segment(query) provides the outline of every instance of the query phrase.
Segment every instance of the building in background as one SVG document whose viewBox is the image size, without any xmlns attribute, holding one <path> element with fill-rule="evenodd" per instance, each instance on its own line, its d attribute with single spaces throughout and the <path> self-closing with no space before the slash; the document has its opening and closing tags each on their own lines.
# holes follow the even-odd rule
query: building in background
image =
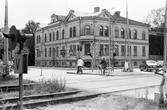
<svg viewBox="0 0 167 110">
<path fill-rule="evenodd" d="M 149 43 L 148 39 L 149 34 L 148 29 L 149 29 L 149 25 L 136 21 L 129 19 L 128 34 L 129 32 L 129 45 L 125 49 L 125 43 L 127 43 L 126 34 L 126 18 L 120 16 L 120 11 L 116 11 L 111 17 L 110 14 L 106 9 L 100 10 L 100 7 L 95 7 L 94 12 L 90 13 L 78 12 L 79 11 L 70 10 L 67 16 L 63 16 L 54 14 L 52 14 L 51 18 L 51 22 L 46 26 L 37 29 L 35 33 L 35 65 L 52 66 L 76 66 L 77 59 L 80 57 L 83 59 L 85 67 L 87 66 L 99 64 L 99 62 L 104 56 L 109 63 L 109 34 L 110 30 L 109 26 L 111 25 L 111 35 L 112 41 L 111 54 L 116 53 L 115 62 L 115 66 L 124 65 L 125 59 L 125 55 L 127 55 L 127 61 L 130 57 L 132 66 L 137 66 L 141 64 L 145 60 L 149 59 Z M 110 21 L 109 19 L 110 16 Z"/>
</svg>

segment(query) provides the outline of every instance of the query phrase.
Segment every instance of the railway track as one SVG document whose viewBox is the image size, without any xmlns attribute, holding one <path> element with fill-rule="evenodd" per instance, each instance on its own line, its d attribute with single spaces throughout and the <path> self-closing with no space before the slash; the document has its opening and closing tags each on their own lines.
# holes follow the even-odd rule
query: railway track
<svg viewBox="0 0 167 110">
<path fill-rule="evenodd" d="M 36 95 L 23 97 L 23 107 L 26 108 L 30 108 L 28 109 L 34 108 L 38 106 L 47 106 L 48 104 L 65 103 L 69 102 L 82 100 L 96 97 L 101 94 L 95 94 L 87 93 L 79 91 L 71 91 L 69 92 L 64 92 L 48 94 Z M 16 98 L 10 98 L 4 99 L 0 99 L 0 110 L 3 110 L 5 107 L 5 110 L 18 110 L 19 108 L 19 99 L 18 97 Z"/>
<path fill-rule="evenodd" d="M 0 90 L 1 92 L 5 92 L 18 91 L 19 89 L 19 85 L 17 84 L 13 85 L 6 85 L 0 86 Z M 31 83 L 27 84 L 23 84 L 23 88 L 25 89 L 29 88 L 28 89 L 34 88 L 32 87 L 38 84 L 36 83 Z"/>
<path fill-rule="evenodd" d="M 95 93 L 80 91 L 79 90 L 71 91 L 56 93 L 44 94 L 38 95 L 34 95 L 23 97 L 23 107 L 26 108 L 30 109 L 33 108 L 40 106 L 47 106 L 48 104 L 53 105 L 53 104 L 66 103 L 77 101 L 84 100 L 97 97 L 101 95 L 113 94 L 116 93 L 128 91 L 134 90 L 138 90 L 146 88 L 151 88 L 155 86 L 147 86 L 149 87 L 144 87 L 128 89 L 115 91 L 108 92 L 102 93 Z M 0 99 L 0 110 L 4 110 L 5 107 L 5 110 L 11 110 L 12 107 L 12 110 L 18 110 L 19 108 L 19 99 L 17 96 L 16 98 L 12 98 Z M 157 84 L 156 86 L 158 86 Z"/>
</svg>

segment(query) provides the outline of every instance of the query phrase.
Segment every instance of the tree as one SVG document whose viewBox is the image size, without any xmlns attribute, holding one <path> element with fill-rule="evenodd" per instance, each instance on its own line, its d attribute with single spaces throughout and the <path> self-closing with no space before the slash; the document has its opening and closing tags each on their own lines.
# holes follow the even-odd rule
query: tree
<svg viewBox="0 0 167 110">
<path fill-rule="evenodd" d="M 35 65 L 35 46 L 34 48 L 35 44 L 34 46 L 35 38 L 34 34 L 35 32 L 37 27 L 37 23 L 34 22 L 36 21 L 30 20 L 26 23 L 26 24 L 24 29 L 22 31 L 25 33 L 29 34 L 33 34 L 33 37 L 27 40 L 26 39 L 25 45 L 29 50 L 30 54 L 29 52 L 29 62 L 28 63 L 30 64 L 27 64 L 32 66 Z"/>
<path fill-rule="evenodd" d="M 165 8 L 161 8 L 157 9 L 151 10 L 145 18 L 144 22 L 150 25 L 151 26 L 150 29 L 155 31 L 158 32 L 163 32 L 164 30 L 164 22 Z"/>
</svg>

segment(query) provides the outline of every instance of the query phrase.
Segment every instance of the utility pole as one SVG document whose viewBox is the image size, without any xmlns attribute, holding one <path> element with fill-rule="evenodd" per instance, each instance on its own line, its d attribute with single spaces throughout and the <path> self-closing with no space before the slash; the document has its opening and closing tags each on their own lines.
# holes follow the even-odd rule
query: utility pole
<svg viewBox="0 0 167 110">
<path fill-rule="evenodd" d="M 109 75 L 110 73 L 111 61 L 111 15 L 109 11 Z M 112 52 L 113 54 L 113 49 Z"/>
<path fill-rule="evenodd" d="M 128 26 L 128 24 L 127 26 L 128 20 L 126 19 L 127 21 L 126 26 L 125 39 L 125 53 L 124 66 L 123 72 L 127 72 L 129 67 L 128 68 L 127 59 L 127 49 L 128 51 L 127 47 L 127 43 L 128 31 L 127 33 L 128 29 L 127 30 Z M 128 15 L 127 8 L 127 0 L 126 1 L 126 18 L 127 16 Z"/>
<path fill-rule="evenodd" d="M 5 38 L 4 36 L 4 54 L 3 63 L 5 66 L 5 68 L 3 72 L 4 72 L 5 76 L 9 75 L 9 61 L 8 57 L 9 59 L 8 54 L 8 38 Z M 5 17 L 4 28 L 4 32 L 7 33 L 9 32 L 8 23 L 8 0 L 6 0 L 5 3 Z"/>
<path fill-rule="evenodd" d="M 41 41 L 41 72 L 40 76 L 42 76 L 42 72 L 43 60 L 43 52 L 42 48 L 43 44 L 43 28 L 41 28 L 41 34 L 42 32 Z"/>
<path fill-rule="evenodd" d="M 129 31 L 129 25 L 128 12 L 128 0 L 126 2 L 126 33 L 128 41 L 128 48 L 127 46 L 128 53 L 129 57 L 128 55 L 129 62 L 129 66 L 128 67 L 131 73 L 132 70 L 131 59 L 131 49 L 130 51 L 131 46 L 130 45 L 129 33 L 128 29 Z"/>
<path fill-rule="evenodd" d="M 164 103 L 164 98 L 166 94 L 167 96 L 167 72 L 166 68 L 167 70 L 166 66 L 166 62 L 167 58 L 165 57 L 167 57 L 166 53 L 167 55 L 167 49 L 166 51 L 167 47 L 166 43 L 167 41 L 167 0 L 166 0 L 165 9 L 165 21 L 164 36 L 164 49 L 163 62 L 164 62 L 163 69 L 163 73 L 162 80 L 160 86 L 160 91 L 159 106 L 160 108 L 163 107 Z M 165 94 L 164 92 L 165 89 Z"/>
</svg>

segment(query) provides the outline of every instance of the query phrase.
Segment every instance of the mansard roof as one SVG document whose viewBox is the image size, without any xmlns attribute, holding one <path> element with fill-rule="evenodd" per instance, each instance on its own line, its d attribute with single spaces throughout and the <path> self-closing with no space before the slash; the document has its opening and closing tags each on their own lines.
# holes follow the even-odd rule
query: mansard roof
<svg viewBox="0 0 167 110">
<path fill-rule="evenodd" d="M 148 25 L 148 24 L 137 21 L 130 19 L 128 19 L 129 21 L 130 26 L 131 25 L 135 25 L 140 26 L 149 27 L 151 25 Z M 115 15 L 114 14 L 114 18 L 118 21 L 124 24 L 126 24 L 127 23 L 127 18 L 121 16 Z"/>
<path fill-rule="evenodd" d="M 117 21 L 117 23 L 119 23 L 126 24 L 127 20 L 125 17 L 120 16 L 120 11 L 117 11 L 112 15 L 111 16 L 110 13 L 105 9 L 103 9 L 103 10 L 95 12 L 88 13 L 84 12 L 74 11 L 75 10 L 70 10 L 67 16 L 61 15 L 52 14 L 51 17 L 51 22 L 46 26 L 43 27 L 53 26 L 58 24 L 67 22 L 71 20 L 71 22 L 72 22 L 80 18 L 85 17 L 83 18 L 88 17 L 97 17 L 97 19 L 100 18 L 102 18 L 104 14 L 106 15 L 105 19 L 109 17 L 109 15 L 110 15 L 110 16 L 112 20 L 113 21 Z M 151 26 L 150 25 L 137 21 L 131 19 L 127 19 L 129 20 L 129 24 L 132 25 L 147 27 Z"/>
</svg>

